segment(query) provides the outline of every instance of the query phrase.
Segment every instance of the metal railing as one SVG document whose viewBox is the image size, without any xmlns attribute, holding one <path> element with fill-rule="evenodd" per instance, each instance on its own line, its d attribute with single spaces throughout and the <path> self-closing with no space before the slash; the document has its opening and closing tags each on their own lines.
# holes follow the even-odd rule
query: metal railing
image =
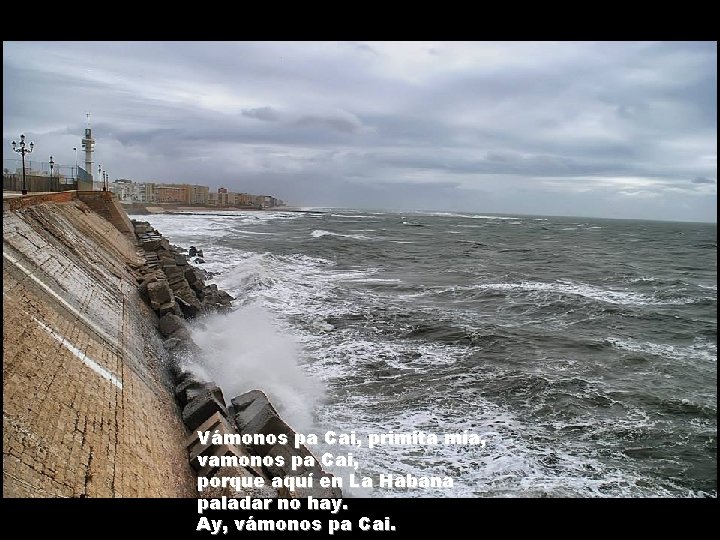
<svg viewBox="0 0 720 540">
<path fill-rule="evenodd" d="M 30 192 L 57 192 L 77 189 L 77 170 L 74 166 L 70 166 L 54 163 L 52 169 L 49 162 L 25 159 L 25 188 Z M 3 159 L 3 191 L 21 191 L 23 187 L 22 159 Z"/>
</svg>

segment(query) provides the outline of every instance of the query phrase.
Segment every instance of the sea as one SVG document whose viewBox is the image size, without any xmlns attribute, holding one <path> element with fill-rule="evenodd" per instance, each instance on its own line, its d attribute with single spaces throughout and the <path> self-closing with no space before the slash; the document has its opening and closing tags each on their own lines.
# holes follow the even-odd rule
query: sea
<svg viewBox="0 0 720 540">
<path fill-rule="evenodd" d="M 227 399 L 256 387 L 265 390 L 279 411 L 298 432 L 319 434 L 319 443 L 311 448 L 315 455 L 351 455 L 358 469 L 334 465 L 324 467 L 344 479 L 345 496 L 398 497 L 717 497 L 717 224 L 438 212 L 401 212 L 337 209 L 305 209 L 301 211 L 208 211 L 131 217 L 148 221 L 175 245 L 201 249 L 210 280 L 236 297 L 233 312 L 193 321 L 192 335 L 205 351 L 202 369 L 222 386 Z M 452 478 L 452 486 L 416 488 L 377 485 L 380 475 Z M 435 434 L 441 437 L 439 444 L 366 444 L 371 434 Z M 356 434 L 362 446 L 341 446 L 324 441 L 326 432 Z M 483 444 L 443 444 L 443 434 L 476 434 Z M 349 475 L 376 479 L 372 487 L 348 487 Z"/>
</svg>

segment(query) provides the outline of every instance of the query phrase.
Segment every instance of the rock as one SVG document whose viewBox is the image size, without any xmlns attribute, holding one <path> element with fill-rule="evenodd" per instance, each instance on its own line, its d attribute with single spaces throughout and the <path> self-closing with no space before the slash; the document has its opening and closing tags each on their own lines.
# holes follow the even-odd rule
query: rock
<svg viewBox="0 0 720 540">
<path fill-rule="evenodd" d="M 176 334 L 165 340 L 163 344 L 166 350 L 176 356 L 180 356 L 188 354 L 199 355 L 202 351 L 192 340 L 189 335 L 183 335 L 177 336 L 183 331 L 178 331 Z"/>
<path fill-rule="evenodd" d="M 149 299 L 148 290 L 148 285 L 151 283 L 157 282 L 157 278 L 151 274 L 149 274 L 142 278 L 138 286 L 138 290 L 140 294 L 143 298 L 147 300 Z"/>
<path fill-rule="evenodd" d="M 179 266 L 186 266 L 187 264 L 187 260 L 185 256 L 184 255 L 176 254 L 175 257 L 175 263 Z"/>
<path fill-rule="evenodd" d="M 205 263 L 204 259 L 200 258 L 201 257 L 196 257 L 194 260 L 194 262 L 199 264 L 203 264 Z"/>
<path fill-rule="evenodd" d="M 256 400 L 263 398 L 267 399 L 265 395 L 262 391 L 258 390 L 252 390 L 239 396 L 234 397 L 231 401 L 232 413 L 235 414 L 244 410 Z"/>
<path fill-rule="evenodd" d="M 167 281 L 156 281 L 154 282 L 149 282 L 147 286 L 147 293 L 151 303 L 151 307 L 156 310 L 164 304 L 170 303 L 175 299 Z"/>
<path fill-rule="evenodd" d="M 157 251 L 160 245 L 160 237 L 150 237 L 148 238 L 141 238 L 140 243 L 143 248 L 146 252 L 152 252 Z"/>
<path fill-rule="evenodd" d="M 172 313 L 166 313 L 160 320 L 159 325 L 159 329 L 161 333 L 164 337 L 168 337 L 172 335 L 181 329 L 185 329 L 183 319 Z"/>
<path fill-rule="evenodd" d="M 199 249 L 198 251 L 197 249 L 197 256 L 201 258 L 203 258 L 204 257 L 203 250 Z"/>
<path fill-rule="evenodd" d="M 180 281 L 185 279 L 184 276 L 184 269 L 174 264 L 174 259 L 172 265 L 168 265 L 162 269 L 166 275 L 168 279 L 169 283 Z"/>
<path fill-rule="evenodd" d="M 183 406 L 185 406 L 189 400 L 187 396 L 187 391 L 192 388 L 200 388 L 207 383 L 198 379 L 193 374 L 189 374 L 186 378 L 178 383 L 175 387 L 175 396 L 178 402 Z M 170 339 L 176 339 L 175 337 Z"/>
<path fill-rule="evenodd" d="M 224 403 L 220 403 L 213 394 L 209 393 L 197 397 L 187 403 L 182 412 L 183 421 L 188 430 L 194 430 L 215 413 L 219 412 L 222 416 L 227 417 L 228 413 Z"/>
<path fill-rule="evenodd" d="M 156 311 L 160 317 L 164 316 L 164 315 L 169 313 L 173 314 L 178 315 L 177 311 L 179 309 L 175 300 L 171 301 L 158 307 Z M 182 312 L 179 314 L 182 315 Z"/>
<path fill-rule="evenodd" d="M 184 318 L 189 319 L 195 318 L 199 312 L 198 308 L 195 304 L 191 304 L 185 301 L 180 295 L 175 297 L 176 302 L 180 308 L 182 314 Z"/>
<path fill-rule="evenodd" d="M 196 256 L 197 252 L 197 251 L 195 246 L 190 246 L 190 247 L 188 251 L 188 255 L 189 257 L 193 257 Z"/>
<path fill-rule="evenodd" d="M 190 371 L 184 369 L 181 365 L 176 362 L 172 362 L 170 365 L 170 371 L 172 375 L 175 382 L 176 386 L 189 379 L 197 379 L 196 375 Z"/>
<path fill-rule="evenodd" d="M 203 278 L 201 270 L 195 268 L 189 265 L 184 271 L 184 276 L 186 280 L 191 287 L 195 287 L 196 284 L 200 283 L 204 288 Z"/>
<path fill-rule="evenodd" d="M 186 401 L 188 402 L 196 398 L 208 393 L 212 395 L 221 403 L 225 403 L 224 397 L 221 388 L 217 386 L 214 382 L 207 382 L 197 386 L 192 386 L 187 389 L 185 393 Z"/>
<path fill-rule="evenodd" d="M 231 401 L 234 414 L 233 418 L 237 426 L 239 433 L 266 434 L 287 434 L 291 441 L 294 437 L 294 432 L 280 417 L 264 393 L 259 391 L 254 391 L 251 396 L 242 395 L 235 398 Z M 256 454 L 264 456 L 270 449 L 270 445 L 259 445 L 252 447 Z"/>
</svg>

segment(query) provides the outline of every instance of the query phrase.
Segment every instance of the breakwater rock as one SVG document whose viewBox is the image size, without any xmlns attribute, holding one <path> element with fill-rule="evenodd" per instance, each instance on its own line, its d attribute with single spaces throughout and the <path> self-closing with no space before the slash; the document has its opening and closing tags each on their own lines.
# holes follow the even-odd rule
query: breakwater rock
<svg viewBox="0 0 720 540">
<path fill-rule="evenodd" d="M 174 394 L 182 412 L 182 421 L 191 434 L 186 442 L 190 464 L 200 478 L 222 477 L 239 479 L 234 485 L 214 486 L 209 482 L 199 495 L 203 497 L 236 496 L 275 497 L 343 497 L 340 489 L 319 486 L 320 476 L 332 476 L 323 470 L 314 458 L 315 466 L 291 467 L 293 456 L 305 458 L 313 455 L 304 445 L 294 446 L 295 432 L 280 416 L 262 391 L 254 390 L 233 398 L 229 407 L 217 382 L 204 379 L 189 366 L 202 363 L 203 352 L 194 342 L 185 321 L 212 313 L 231 310 L 233 297 L 213 284 L 206 284 L 208 273 L 192 265 L 190 261 L 204 263 L 202 250 L 192 246 L 187 250 L 173 245 L 147 222 L 133 220 L 133 226 L 146 263 L 134 268 L 140 294 L 158 316 L 158 329 L 164 340 L 164 346 L 173 359 L 172 370 L 175 385 Z M 237 435 L 238 444 L 225 443 L 218 445 L 202 439 L 202 433 L 215 432 L 225 435 Z M 283 485 L 272 487 L 273 479 L 283 480 Z M 243 436 L 249 436 L 253 442 L 243 443 Z M 282 436 L 286 442 L 282 444 L 277 442 Z M 257 436 L 261 436 L 262 444 L 256 442 Z"/>
</svg>

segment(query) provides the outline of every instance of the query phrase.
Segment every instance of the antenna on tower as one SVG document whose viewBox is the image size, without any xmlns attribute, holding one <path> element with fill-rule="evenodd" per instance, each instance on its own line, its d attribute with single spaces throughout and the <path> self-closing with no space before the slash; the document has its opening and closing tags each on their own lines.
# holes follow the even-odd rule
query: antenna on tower
<svg viewBox="0 0 720 540">
<path fill-rule="evenodd" d="M 86 113 L 87 121 L 87 127 L 90 128 L 90 113 L 88 113 L 90 112 Z"/>
</svg>

